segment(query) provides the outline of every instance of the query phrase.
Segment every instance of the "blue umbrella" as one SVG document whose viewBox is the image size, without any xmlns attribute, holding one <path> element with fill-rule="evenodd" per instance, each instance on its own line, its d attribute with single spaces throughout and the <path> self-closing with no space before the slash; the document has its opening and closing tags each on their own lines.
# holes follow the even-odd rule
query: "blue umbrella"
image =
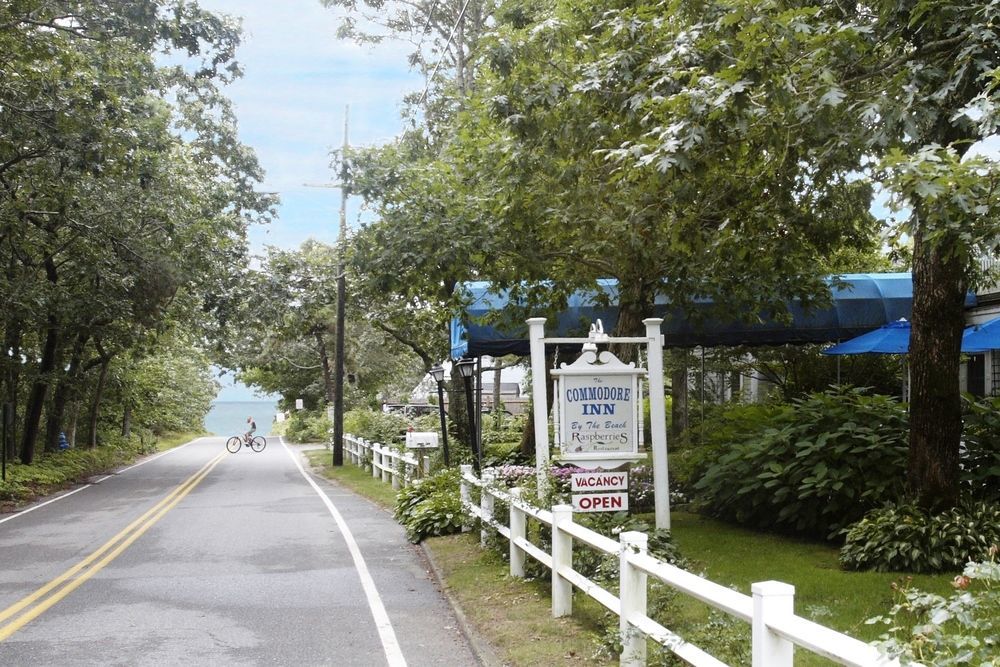
<svg viewBox="0 0 1000 667">
<path fill-rule="evenodd" d="M 904 317 L 896 321 L 888 323 L 870 332 L 823 350 L 823 354 L 832 355 L 877 354 L 908 354 L 911 325 Z M 961 351 L 965 353 L 979 353 L 993 349 L 1000 349 L 1000 317 L 985 324 L 967 328 L 963 335 Z"/>
<path fill-rule="evenodd" d="M 1000 318 L 996 318 L 985 323 L 967 328 L 963 337 L 962 352 L 984 352 L 990 350 L 996 350 L 1000 349 Z"/>
<path fill-rule="evenodd" d="M 910 323 L 904 317 L 896 321 L 890 322 L 879 328 L 823 350 L 823 354 L 832 355 L 873 354 L 904 354 L 908 352 L 910 331 Z"/>
</svg>

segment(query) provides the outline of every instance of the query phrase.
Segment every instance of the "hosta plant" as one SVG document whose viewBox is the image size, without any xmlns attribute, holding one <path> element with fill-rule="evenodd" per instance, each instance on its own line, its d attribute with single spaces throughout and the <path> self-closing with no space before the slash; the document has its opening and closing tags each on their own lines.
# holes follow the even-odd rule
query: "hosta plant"
<svg viewBox="0 0 1000 667">
<path fill-rule="evenodd" d="M 985 559 L 992 545 L 1000 543 L 1000 505 L 981 502 L 968 504 L 941 512 L 930 513 L 912 504 L 892 504 L 872 511 L 850 528 L 840 554 L 841 564 L 847 569 L 857 570 L 896 571 L 920 573 L 928 572 L 959 571 L 970 561 Z"/>
</svg>

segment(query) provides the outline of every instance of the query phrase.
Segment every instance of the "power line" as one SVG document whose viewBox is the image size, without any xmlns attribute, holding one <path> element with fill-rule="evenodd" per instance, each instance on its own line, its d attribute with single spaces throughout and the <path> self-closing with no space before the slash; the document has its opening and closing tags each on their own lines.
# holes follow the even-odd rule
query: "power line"
<svg viewBox="0 0 1000 667">
<path fill-rule="evenodd" d="M 451 44 L 458 26 L 462 20 L 469 4 L 470 0 L 466 0 L 462 8 L 444 48 L 442 54 L 430 76 L 425 83 L 425 87 L 421 98 L 418 104 L 423 104 L 426 99 L 430 83 L 440 67 L 448 48 Z M 458 48 L 462 48 L 461 44 Z"/>
</svg>

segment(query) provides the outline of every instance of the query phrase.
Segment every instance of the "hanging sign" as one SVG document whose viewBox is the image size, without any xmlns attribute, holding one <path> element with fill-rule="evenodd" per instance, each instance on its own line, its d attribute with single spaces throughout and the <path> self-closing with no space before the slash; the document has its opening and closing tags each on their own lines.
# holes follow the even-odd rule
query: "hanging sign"
<svg viewBox="0 0 1000 667">
<path fill-rule="evenodd" d="M 552 371 L 552 375 L 558 378 L 559 442 L 563 459 L 588 468 L 603 467 L 608 469 L 639 458 L 639 377 L 645 374 L 645 370 L 636 368 L 634 364 L 625 364 L 609 351 L 600 352 L 586 349 L 575 362 Z"/>
<path fill-rule="evenodd" d="M 575 512 L 615 512 L 628 510 L 628 496 L 627 492 L 621 492 L 613 493 L 577 494 L 571 496 L 572 505 Z"/>
<path fill-rule="evenodd" d="M 571 492 L 594 492 L 628 490 L 628 472 L 588 472 L 586 473 L 576 473 L 571 475 Z"/>
</svg>

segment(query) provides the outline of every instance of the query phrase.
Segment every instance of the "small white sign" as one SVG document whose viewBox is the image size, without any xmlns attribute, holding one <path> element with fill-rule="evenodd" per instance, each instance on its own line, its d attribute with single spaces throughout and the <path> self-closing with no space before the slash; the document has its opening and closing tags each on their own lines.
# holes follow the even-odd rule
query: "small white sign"
<svg viewBox="0 0 1000 667">
<path fill-rule="evenodd" d="M 419 432 L 411 431 L 406 434 L 405 446 L 408 448 L 434 448 L 438 446 L 438 434 L 435 432 Z"/>
<path fill-rule="evenodd" d="M 304 403 L 303 399 L 300 398 L 295 400 L 295 408 L 298 410 L 302 410 L 304 407 Z"/>
<path fill-rule="evenodd" d="M 627 472 L 588 472 L 571 474 L 571 492 L 588 492 L 628 490 L 628 476 Z"/>
<path fill-rule="evenodd" d="M 571 495 L 573 509 L 577 512 L 611 512 L 624 511 L 628 510 L 628 495 L 625 491 L 615 493 L 577 494 Z"/>
</svg>

